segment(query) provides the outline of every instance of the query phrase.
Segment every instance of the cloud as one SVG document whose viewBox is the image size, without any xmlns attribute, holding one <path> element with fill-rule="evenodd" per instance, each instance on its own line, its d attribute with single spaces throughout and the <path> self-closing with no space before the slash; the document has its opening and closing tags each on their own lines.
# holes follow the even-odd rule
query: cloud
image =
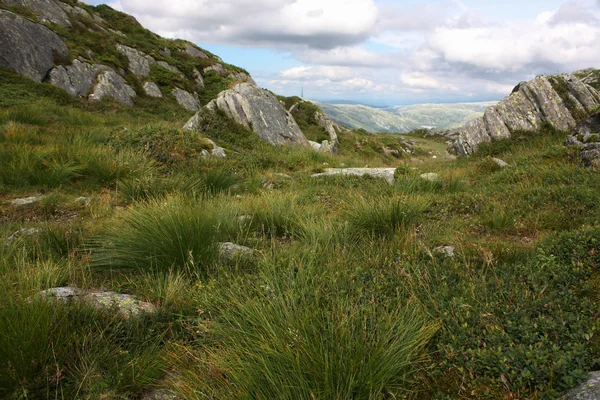
<svg viewBox="0 0 600 400">
<path fill-rule="evenodd" d="M 134 15 L 148 28 L 168 37 L 182 37 L 196 42 L 207 43 L 221 43 L 265 47 L 305 46 L 310 48 L 327 49 L 360 43 L 367 39 L 374 31 L 378 16 L 378 9 L 373 0 L 227 0 L 220 1 L 207 0 L 117 0 L 114 4 L 115 8 Z"/>
</svg>

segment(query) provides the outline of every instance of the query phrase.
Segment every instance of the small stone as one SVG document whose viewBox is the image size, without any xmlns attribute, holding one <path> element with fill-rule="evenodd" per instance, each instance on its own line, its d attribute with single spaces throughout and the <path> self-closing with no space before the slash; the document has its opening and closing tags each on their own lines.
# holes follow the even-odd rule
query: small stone
<svg viewBox="0 0 600 400">
<path fill-rule="evenodd" d="M 421 178 L 428 181 L 433 182 L 439 181 L 440 179 L 440 178 L 439 174 L 435 173 L 424 173 L 426 174 L 421 174 L 420 177 Z"/>
<path fill-rule="evenodd" d="M 242 259 L 247 259 L 253 257 L 254 250 L 250 248 L 243 246 L 238 245 L 230 242 L 224 243 L 219 243 L 217 247 L 219 256 L 223 259 L 231 261 Z"/>
<path fill-rule="evenodd" d="M 144 400 L 176 400 L 180 397 L 166 390 L 162 389 L 161 389 L 148 394 L 141 399 Z"/>
<path fill-rule="evenodd" d="M 273 175 L 280 178 L 287 179 L 291 179 L 291 176 L 288 175 L 283 173 L 274 173 Z"/>
<path fill-rule="evenodd" d="M 501 168 L 506 168 L 510 166 L 509 164 L 502 160 L 497 158 L 492 158 L 492 160 L 495 164 Z"/>
<path fill-rule="evenodd" d="M 80 204 L 87 206 L 86 207 L 90 205 L 91 203 L 91 198 L 85 197 L 79 197 L 73 202 Z"/>
<path fill-rule="evenodd" d="M 30 197 L 22 198 L 11 200 L 11 204 L 15 206 L 22 206 L 34 204 L 39 202 L 45 197 L 43 196 L 32 196 Z"/>
<path fill-rule="evenodd" d="M 14 241 L 22 237 L 33 236 L 37 235 L 40 231 L 39 229 L 35 228 L 24 228 L 14 233 L 6 239 L 5 243 L 9 243 Z"/>
<path fill-rule="evenodd" d="M 440 246 L 436 248 L 435 247 L 434 252 L 437 254 L 443 255 L 447 258 L 451 258 L 455 257 L 455 247 L 453 246 Z"/>
<path fill-rule="evenodd" d="M 263 180 L 262 182 L 261 180 L 261 184 L 265 189 L 269 189 L 270 190 L 274 188 L 274 183 L 268 180 Z"/>
</svg>

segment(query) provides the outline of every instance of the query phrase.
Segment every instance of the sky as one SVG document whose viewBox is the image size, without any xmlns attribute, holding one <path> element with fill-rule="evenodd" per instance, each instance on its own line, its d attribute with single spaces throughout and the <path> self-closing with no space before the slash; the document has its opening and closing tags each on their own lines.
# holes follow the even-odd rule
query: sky
<svg viewBox="0 0 600 400">
<path fill-rule="evenodd" d="M 260 86 L 282 95 L 300 95 L 303 87 L 305 98 L 324 101 L 339 100 L 353 101 L 378 106 L 435 102 L 442 103 L 498 100 L 508 95 L 518 82 L 543 74 L 563 73 L 591 67 L 600 67 L 600 0 L 150 0 L 85 0 L 91 4 L 104 3 L 134 16 L 147 28 L 165 37 L 187 39 L 223 58 L 225 62 L 245 68 Z"/>
</svg>

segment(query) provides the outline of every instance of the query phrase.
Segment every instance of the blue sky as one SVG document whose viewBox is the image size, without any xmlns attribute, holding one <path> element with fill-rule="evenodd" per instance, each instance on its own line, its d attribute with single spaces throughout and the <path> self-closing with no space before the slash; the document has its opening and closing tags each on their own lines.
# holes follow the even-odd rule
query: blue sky
<svg viewBox="0 0 600 400">
<path fill-rule="evenodd" d="M 415 103 L 496 100 L 508 95 L 515 84 L 539 74 L 570 72 L 583 68 L 600 66 L 600 0 L 401 0 L 177 0 L 108 0 L 107 4 L 133 15 L 146 27 L 164 36 L 188 39 L 223 58 L 227 62 L 244 68 L 250 72 L 259 85 L 284 95 L 297 95 L 304 85 L 305 97 L 320 100 L 342 99 L 378 105 L 410 104 Z"/>
</svg>

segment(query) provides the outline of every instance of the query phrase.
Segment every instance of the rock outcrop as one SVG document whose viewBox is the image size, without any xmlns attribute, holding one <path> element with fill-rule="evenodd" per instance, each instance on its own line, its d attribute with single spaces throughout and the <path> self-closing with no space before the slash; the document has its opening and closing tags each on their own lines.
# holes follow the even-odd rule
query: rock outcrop
<svg viewBox="0 0 600 400">
<path fill-rule="evenodd" d="M 67 46 L 56 34 L 46 27 L 28 20 L 12 12 L 0 9 L 0 66 L 6 68 L 40 82 L 45 79 L 49 71 L 53 68 L 56 57 L 67 57 L 69 53 Z"/>
<path fill-rule="evenodd" d="M 164 96 L 163 95 L 159 87 L 153 82 L 146 82 L 143 86 L 143 88 L 147 96 L 157 98 L 161 98 Z"/>
<path fill-rule="evenodd" d="M 390 184 L 394 183 L 396 168 L 330 168 L 332 169 L 327 169 L 322 173 L 312 175 L 313 178 L 331 176 L 340 175 L 359 176 L 361 177 L 366 176 L 385 179 Z"/>
<path fill-rule="evenodd" d="M 156 62 L 154 58 L 134 48 L 119 44 L 117 46 L 117 50 L 127 57 L 129 64 L 129 70 L 134 74 L 138 76 L 145 77 L 150 76 L 150 66 Z"/>
<path fill-rule="evenodd" d="M 197 95 L 195 93 L 193 94 L 179 88 L 175 88 L 172 92 L 178 103 L 183 107 L 189 111 L 198 112 L 200 108 L 200 102 Z"/>
<path fill-rule="evenodd" d="M 565 145 L 570 146 L 576 146 L 580 148 L 580 155 L 586 165 L 595 168 L 600 168 L 600 112 L 593 115 L 589 118 L 579 123 L 574 129 L 566 140 Z"/>
<path fill-rule="evenodd" d="M 207 107 L 213 111 L 219 109 L 236 122 L 253 131 L 264 141 L 273 145 L 283 145 L 287 144 L 309 146 L 308 141 L 289 112 L 287 112 L 273 94 L 248 83 L 241 83 L 236 85 L 231 89 L 220 93 L 217 99 L 210 102 Z M 194 127 L 194 118 L 185 126 L 189 129 Z"/>
<path fill-rule="evenodd" d="M 52 23 L 64 26 L 72 26 L 68 16 L 63 7 L 63 3 L 59 1 L 49 0 L 1 0 L 7 6 L 19 6 L 24 7 L 32 11 L 38 17 L 38 21 L 45 23 Z"/>
<path fill-rule="evenodd" d="M 106 97 L 112 98 L 122 104 L 130 106 L 134 105 L 132 98 L 137 96 L 135 92 L 125 81 L 121 76 L 111 69 L 110 71 L 102 73 L 98 76 L 98 82 L 94 89 L 93 93 L 88 97 L 92 101 L 99 101 Z"/>
<path fill-rule="evenodd" d="M 539 76 L 529 82 L 519 84 L 510 96 L 504 99 L 497 105 L 488 108 L 483 117 L 475 120 L 454 132 L 456 139 L 452 147 L 458 155 L 468 155 L 476 152 L 481 143 L 502 139 L 510 138 L 512 133 L 518 131 L 534 132 L 539 130 L 544 123 L 549 123 L 559 130 L 570 131 L 579 121 L 587 116 L 600 102 L 600 92 L 583 82 L 573 75 L 562 75 L 558 76 Z"/>
<path fill-rule="evenodd" d="M 99 73 L 113 70 L 109 67 L 102 65 L 86 63 L 76 59 L 70 66 L 60 66 L 50 71 L 49 78 L 50 83 L 63 89 L 72 95 L 78 97 L 87 97 L 96 80 Z"/>
<path fill-rule="evenodd" d="M 587 380 L 577 387 L 572 390 L 561 398 L 564 400 L 595 400 L 600 399 L 600 372 L 591 372 Z"/>
<path fill-rule="evenodd" d="M 191 43 L 186 43 L 185 49 L 184 52 L 189 55 L 193 57 L 204 59 L 208 59 L 209 57 L 203 52 L 196 47 L 190 44 Z"/>
<path fill-rule="evenodd" d="M 314 149 L 321 152 L 330 153 L 338 153 L 339 141 L 334 123 L 329 119 L 321 112 L 316 112 L 315 118 L 319 125 L 327 131 L 330 140 L 326 140 L 319 144 L 318 143 L 310 142 Z"/>
</svg>

